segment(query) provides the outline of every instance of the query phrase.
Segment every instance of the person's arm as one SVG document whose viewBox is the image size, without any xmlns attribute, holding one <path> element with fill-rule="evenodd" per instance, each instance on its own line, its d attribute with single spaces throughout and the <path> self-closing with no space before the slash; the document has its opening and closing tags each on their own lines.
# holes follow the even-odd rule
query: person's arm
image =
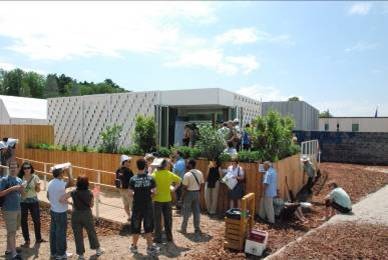
<svg viewBox="0 0 388 260">
<path fill-rule="evenodd" d="M 60 197 L 59 201 L 62 203 L 69 203 L 68 200 L 71 196 L 71 192 L 68 192 L 66 193 Z"/>
<path fill-rule="evenodd" d="M 35 190 L 38 194 L 41 190 L 41 188 L 40 184 L 41 184 L 40 180 L 38 176 L 34 177 L 36 178 L 35 189 Z"/>
<path fill-rule="evenodd" d="M 237 167 L 240 167 L 240 172 L 238 176 L 236 177 L 238 181 L 239 180 L 241 181 L 244 180 L 245 176 L 243 168 L 239 166 Z"/>
<path fill-rule="evenodd" d="M 0 191 L 0 197 L 1 197 L 5 196 L 11 192 L 16 191 L 22 192 L 23 190 L 23 186 L 21 185 L 16 185 L 14 186 L 13 186 L 4 190 Z"/>
<path fill-rule="evenodd" d="M 73 181 L 71 174 L 70 176 L 70 171 L 67 169 L 65 170 L 68 178 L 68 180 L 66 184 L 66 188 L 68 188 L 74 186 L 74 179 Z"/>
</svg>

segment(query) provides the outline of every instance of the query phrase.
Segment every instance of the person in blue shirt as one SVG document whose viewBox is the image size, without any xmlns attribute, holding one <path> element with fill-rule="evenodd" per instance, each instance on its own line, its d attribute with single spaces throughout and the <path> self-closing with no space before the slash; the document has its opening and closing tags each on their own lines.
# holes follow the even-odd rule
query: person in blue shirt
<svg viewBox="0 0 388 260">
<path fill-rule="evenodd" d="M 265 174 L 263 178 L 263 192 L 260 205 L 259 215 L 263 220 L 267 220 L 269 222 L 273 224 L 275 223 L 275 217 L 273 201 L 274 197 L 276 197 L 277 193 L 277 172 L 272 166 L 271 162 L 267 161 L 264 164 Z"/>
<path fill-rule="evenodd" d="M 173 156 L 175 160 L 175 162 L 173 165 L 173 167 L 172 172 L 177 175 L 178 175 L 182 180 L 186 171 L 186 163 L 184 157 L 183 159 L 183 154 L 182 152 L 177 150 L 177 151 L 174 152 Z M 180 186 L 175 190 L 176 196 L 176 208 L 179 209 L 181 208 L 182 202 L 181 204 L 182 191 L 182 187 Z"/>
<path fill-rule="evenodd" d="M 20 226 L 21 214 L 20 202 L 21 200 L 21 194 L 24 189 L 22 185 L 22 180 L 17 177 L 18 171 L 17 161 L 10 161 L 9 166 L 9 175 L 0 179 L 0 197 L 5 197 L 2 206 L 4 222 L 5 222 L 7 234 L 7 247 L 5 253 L 7 255 L 11 255 L 12 259 L 21 259 L 16 250 L 16 233 Z"/>
</svg>

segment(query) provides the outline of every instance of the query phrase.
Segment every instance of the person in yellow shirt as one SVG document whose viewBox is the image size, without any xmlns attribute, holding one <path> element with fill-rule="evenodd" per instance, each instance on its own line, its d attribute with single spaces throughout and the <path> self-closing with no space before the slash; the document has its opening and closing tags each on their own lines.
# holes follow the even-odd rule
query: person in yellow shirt
<svg viewBox="0 0 388 260">
<path fill-rule="evenodd" d="M 171 203 L 172 199 L 171 192 L 175 192 L 175 190 L 179 187 L 181 182 L 181 178 L 175 174 L 166 169 L 168 162 L 166 159 L 154 159 L 153 165 L 157 166 L 157 170 L 152 175 L 154 178 L 156 185 L 156 192 L 154 198 L 155 235 L 154 242 L 157 243 L 161 243 L 161 218 L 163 213 L 164 224 L 164 228 L 168 242 L 173 242 L 172 229 L 172 210 Z"/>
</svg>

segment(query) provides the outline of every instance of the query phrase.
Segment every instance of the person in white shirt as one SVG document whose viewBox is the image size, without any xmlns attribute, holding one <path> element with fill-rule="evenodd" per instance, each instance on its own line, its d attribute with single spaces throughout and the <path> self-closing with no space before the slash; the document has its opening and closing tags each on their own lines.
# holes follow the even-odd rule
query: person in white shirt
<svg viewBox="0 0 388 260">
<path fill-rule="evenodd" d="M 183 187 L 183 219 L 180 231 L 185 235 L 187 229 L 188 219 L 193 212 L 194 226 L 196 237 L 199 237 L 201 233 L 200 224 L 200 192 L 203 188 L 204 180 L 202 172 L 196 169 L 195 170 L 196 164 L 196 160 L 190 159 L 187 165 L 188 172 L 185 173 L 183 179 L 182 183 Z"/>
<path fill-rule="evenodd" d="M 66 237 L 67 227 L 67 216 L 68 204 L 61 201 L 61 197 L 66 194 L 66 188 L 73 186 L 74 182 L 68 170 L 66 170 L 68 178 L 67 183 L 64 179 L 64 169 L 53 169 L 53 175 L 54 179 L 50 181 L 48 185 L 47 196 L 51 206 L 50 209 L 51 220 L 50 229 L 50 246 L 51 258 L 54 258 L 58 260 L 62 259 L 66 259 L 72 255 L 72 254 L 66 252 L 67 248 L 67 241 Z"/>
<path fill-rule="evenodd" d="M 344 189 L 340 188 L 335 182 L 329 182 L 328 186 L 331 190 L 331 192 L 326 196 L 325 200 L 326 210 L 325 219 L 327 219 L 332 216 L 335 215 L 336 211 L 341 212 L 339 213 L 347 214 L 351 212 L 352 210 L 352 204 L 351 200 L 349 196 Z"/>
<path fill-rule="evenodd" d="M 227 172 L 227 174 L 231 174 L 237 181 L 237 183 L 233 190 L 229 190 L 228 196 L 230 200 L 230 208 L 234 208 L 237 203 L 237 208 L 241 208 L 241 200 L 244 195 L 244 188 L 243 184 L 245 177 L 244 171 L 242 167 L 239 164 L 239 162 L 237 158 L 232 158 L 232 165 L 228 167 Z"/>
</svg>

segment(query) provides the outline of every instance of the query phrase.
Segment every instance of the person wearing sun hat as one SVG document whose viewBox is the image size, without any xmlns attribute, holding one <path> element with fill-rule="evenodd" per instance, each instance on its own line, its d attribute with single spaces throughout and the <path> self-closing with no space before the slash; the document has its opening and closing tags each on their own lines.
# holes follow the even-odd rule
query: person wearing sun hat
<svg viewBox="0 0 388 260">
<path fill-rule="evenodd" d="M 146 173 L 150 175 L 152 174 L 155 169 L 156 168 L 151 165 L 155 158 L 155 156 L 151 153 L 147 153 L 146 155 L 145 153 L 144 159 L 147 163 Z"/>
<path fill-rule="evenodd" d="M 301 158 L 301 160 L 303 164 L 303 170 L 306 175 L 307 175 L 308 179 L 306 186 L 306 187 L 311 193 L 311 189 L 314 184 L 315 172 L 315 170 L 312 163 L 307 155 L 303 155 Z"/>
<path fill-rule="evenodd" d="M 128 218 L 127 221 L 129 222 L 131 219 L 132 197 L 132 196 L 129 191 L 129 185 L 130 179 L 134 176 L 133 172 L 130 168 L 130 163 L 132 158 L 126 155 L 121 155 L 120 160 L 120 166 L 117 170 L 116 173 L 116 177 L 115 184 L 119 191 L 124 205 L 124 208 Z"/>
</svg>

